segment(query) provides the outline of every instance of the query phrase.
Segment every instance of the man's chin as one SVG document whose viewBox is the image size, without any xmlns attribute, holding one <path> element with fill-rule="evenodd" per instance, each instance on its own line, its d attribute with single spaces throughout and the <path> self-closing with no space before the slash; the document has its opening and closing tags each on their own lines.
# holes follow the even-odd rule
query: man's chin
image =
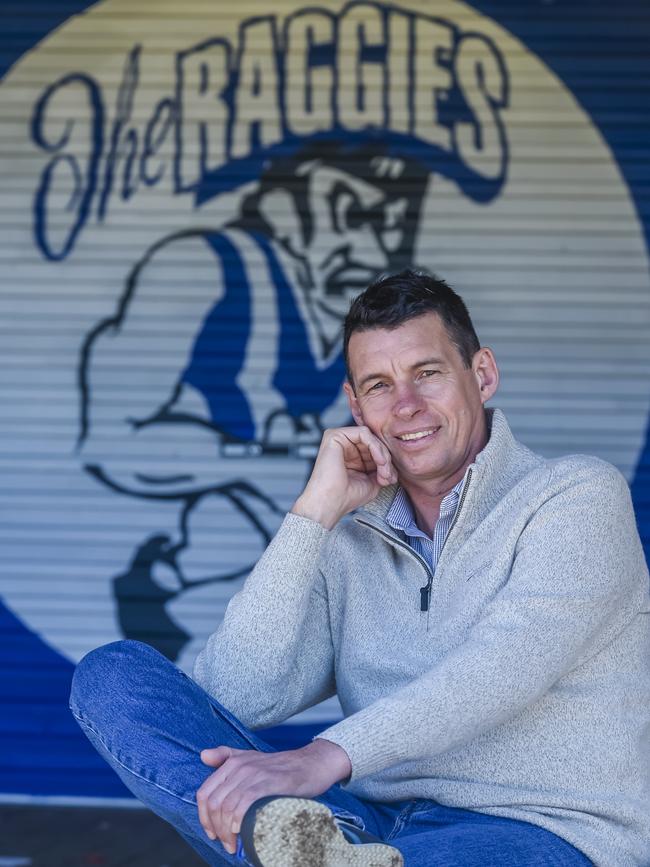
<svg viewBox="0 0 650 867">
<path fill-rule="evenodd" d="M 422 461 L 415 460 L 407 462 L 403 460 L 392 460 L 397 474 L 399 484 L 403 486 L 423 484 L 438 479 L 443 472 L 443 468 L 430 460 L 423 459 Z"/>
</svg>

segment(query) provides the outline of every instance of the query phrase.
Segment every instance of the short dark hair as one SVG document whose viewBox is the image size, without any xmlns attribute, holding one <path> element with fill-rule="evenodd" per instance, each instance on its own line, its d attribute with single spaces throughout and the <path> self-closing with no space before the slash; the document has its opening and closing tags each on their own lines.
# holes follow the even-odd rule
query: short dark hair
<svg viewBox="0 0 650 867">
<path fill-rule="evenodd" d="M 474 354 L 480 349 L 480 344 L 464 300 L 442 279 L 424 272 L 407 269 L 393 275 L 384 275 L 374 282 L 362 293 L 353 300 L 343 325 L 343 349 L 348 380 L 353 384 L 349 361 L 349 341 L 353 333 L 380 328 L 391 330 L 414 318 L 432 312 L 440 316 L 449 337 L 459 351 L 465 367 L 470 368 Z"/>
</svg>

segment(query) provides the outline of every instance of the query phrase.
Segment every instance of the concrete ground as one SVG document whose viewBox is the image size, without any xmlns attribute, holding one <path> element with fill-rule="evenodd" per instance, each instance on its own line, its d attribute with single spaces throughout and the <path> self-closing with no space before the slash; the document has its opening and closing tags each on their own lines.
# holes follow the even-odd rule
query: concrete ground
<svg viewBox="0 0 650 867">
<path fill-rule="evenodd" d="M 0 809 L 0 867 L 205 867 L 205 864 L 173 829 L 155 815 L 143 809 L 91 807 L 25 806 L 1 804 Z"/>
</svg>

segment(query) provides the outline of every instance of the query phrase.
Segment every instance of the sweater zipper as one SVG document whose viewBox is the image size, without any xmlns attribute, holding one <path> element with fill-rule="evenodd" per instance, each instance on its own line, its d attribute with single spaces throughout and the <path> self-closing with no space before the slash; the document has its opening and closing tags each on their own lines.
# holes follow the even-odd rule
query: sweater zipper
<svg viewBox="0 0 650 867">
<path fill-rule="evenodd" d="M 409 545 L 397 537 L 385 532 L 374 524 L 366 521 L 356 516 L 355 520 L 360 524 L 368 527 L 378 533 L 386 539 L 392 544 L 402 549 L 410 556 L 422 565 L 428 577 L 428 579 L 426 587 L 430 588 L 433 580 L 433 574 L 427 562 Z M 423 594 L 425 587 L 420 589 L 421 599 L 421 611 L 426 611 L 429 606 L 422 608 Z"/>
<path fill-rule="evenodd" d="M 429 609 L 431 592 L 434 575 L 425 560 L 409 545 L 398 538 L 384 531 L 375 525 L 357 517 L 357 522 L 374 530 L 396 546 L 401 548 L 418 561 L 423 567 L 428 576 L 427 584 L 420 588 L 420 611 L 428 613 Z M 457 522 L 467 494 L 472 475 L 472 469 L 468 468 L 467 477 L 455 515 L 444 542 L 439 555 L 438 562 L 439 562 L 450 535 Z"/>
<path fill-rule="evenodd" d="M 472 476 L 472 470 L 470 467 L 467 472 L 467 478 L 461 494 L 460 500 L 453 520 L 444 540 L 437 562 L 439 563 L 449 538 L 452 532 L 455 527 L 461 512 L 466 496 Z M 420 588 L 421 602 L 421 611 L 429 611 L 430 598 L 433 578 L 433 573 L 430 573 L 430 577 L 426 586 Z"/>
</svg>

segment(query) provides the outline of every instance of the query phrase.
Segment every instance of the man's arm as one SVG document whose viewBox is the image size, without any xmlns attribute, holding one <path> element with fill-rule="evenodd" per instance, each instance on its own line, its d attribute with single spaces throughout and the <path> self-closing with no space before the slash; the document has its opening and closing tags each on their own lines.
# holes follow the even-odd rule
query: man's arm
<svg viewBox="0 0 650 867">
<path fill-rule="evenodd" d="M 259 727 L 273 725 L 334 693 L 333 659 L 326 594 L 319 566 L 331 530 L 342 516 L 373 498 L 382 486 L 396 481 L 388 450 L 364 427 L 349 427 L 325 432 L 311 478 L 273 540 L 239 592 L 230 601 L 222 623 L 197 658 L 194 671 L 194 679 L 249 726 Z"/>
<path fill-rule="evenodd" d="M 197 682 L 248 726 L 255 728 L 276 725 L 303 709 L 317 703 L 334 693 L 333 654 L 325 589 L 318 565 L 327 541 L 328 532 L 319 525 L 290 513 L 241 589 L 230 601 L 222 622 L 196 659 L 193 675 Z"/>
<path fill-rule="evenodd" d="M 606 646 L 647 603 L 647 575 L 627 484 L 615 469 L 595 460 L 584 466 L 569 484 L 548 482 L 556 491 L 536 512 L 520 536 L 510 576 L 502 590 L 493 599 L 465 641 L 431 670 L 400 689 L 324 731 L 321 737 L 341 746 L 351 758 L 352 780 L 406 761 L 435 756 L 462 745 L 511 718 L 543 696 L 558 679 Z"/>
<path fill-rule="evenodd" d="M 345 514 L 372 499 L 382 487 L 397 480 L 387 449 L 366 427 L 348 427 L 325 432 L 310 480 L 280 530 L 238 594 L 230 602 L 222 625 L 196 660 L 195 680 L 250 726 L 275 724 L 334 691 L 333 655 L 324 588 L 318 587 L 318 564 L 330 530 Z M 350 775 L 351 764 L 344 749 L 323 739 L 301 749 L 268 754 L 220 746 L 202 751 L 203 762 L 218 769 L 208 777 L 196 794 L 200 821 L 210 840 L 219 837 L 228 851 L 233 852 L 241 821 L 252 801 L 271 794 L 316 796 Z"/>
</svg>

